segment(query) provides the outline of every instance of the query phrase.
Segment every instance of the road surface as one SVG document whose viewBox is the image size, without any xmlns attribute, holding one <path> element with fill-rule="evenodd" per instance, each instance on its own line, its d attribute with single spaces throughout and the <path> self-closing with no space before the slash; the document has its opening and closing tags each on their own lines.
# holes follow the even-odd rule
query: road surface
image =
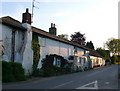
<svg viewBox="0 0 120 91">
<path fill-rule="evenodd" d="M 118 65 L 113 65 L 109 66 L 105 66 L 97 68 L 82 72 L 79 72 L 71 74 L 64 75 L 60 76 L 44 78 L 28 82 L 16 83 L 11 83 L 13 84 L 7 83 L 8 84 L 3 84 L 3 89 L 96 89 L 94 90 L 99 89 L 109 89 L 113 90 L 111 89 L 117 90 L 118 88 Z"/>
</svg>

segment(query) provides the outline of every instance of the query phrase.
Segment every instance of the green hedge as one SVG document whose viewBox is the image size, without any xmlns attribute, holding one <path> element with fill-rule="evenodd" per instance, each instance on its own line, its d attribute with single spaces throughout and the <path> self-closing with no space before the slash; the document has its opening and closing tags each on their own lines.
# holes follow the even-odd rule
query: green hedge
<svg viewBox="0 0 120 91">
<path fill-rule="evenodd" d="M 59 55 L 53 54 L 49 54 L 51 55 L 47 55 L 45 59 L 42 60 L 42 71 L 43 69 L 42 73 L 43 71 L 43 76 L 49 76 L 60 75 L 68 73 L 72 72 L 71 71 L 71 65 L 66 61 L 68 60 L 64 59 L 65 58 Z M 56 66 L 58 65 L 53 65 L 54 59 L 55 58 L 59 59 L 61 63 L 60 67 Z"/>
<path fill-rule="evenodd" d="M 65 58 L 59 55 L 53 54 L 49 54 L 51 55 L 46 55 L 46 58 L 42 59 L 42 68 L 40 69 L 35 69 L 33 65 L 33 70 L 34 70 L 32 74 L 32 76 L 39 77 L 47 77 L 59 75 L 71 73 L 72 71 L 71 70 L 72 64 L 66 61 L 68 60 L 64 59 Z M 56 65 L 54 65 L 53 66 L 54 58 L 56 58 L 60 60 L 60 63 L 61 61 L 60 67 Z"/>
<path fill-rule="evenodd" d="M 26 80 L 26 78 L 24 74 L 24 69 L 23 69 L 21 64 L 20 63 L 8 62 L 2 61 L 2 82 L 11 82 L 18 81 L 22 81 Z"/>
</svg>

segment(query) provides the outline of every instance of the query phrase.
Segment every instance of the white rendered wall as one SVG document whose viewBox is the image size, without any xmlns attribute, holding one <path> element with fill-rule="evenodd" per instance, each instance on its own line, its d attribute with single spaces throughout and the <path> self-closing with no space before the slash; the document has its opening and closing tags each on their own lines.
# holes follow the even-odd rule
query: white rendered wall
<svg viewBox="0 0 120 91">
<path fill-rule="evenodd" d="M 11 61 L 11 45 L 12 33 L 12 29 L 11 28 L 4 25 L 2 25 L 2 36 L 4 49 L 3 52 L 4 52 L 3 59 L 5 61 Z M 1 28 L 1 23 L 0 26 Z"/>
<path fill-rule="evenodd" d="M 75 46 L 71 45 L 61 42 L 47 38 L 43 38 L 39 36 L 39 43 L 41 47 L 40 48 L 40 58 L 38 66 L 38 68 L 41 68 L 42 67 L 41 63 L 42 65 L 41 61 L 44 57 L 45 58 L 46 55 L 55 54 L 62 56 L 66 59 L 69 59 L 67 58 L 71 55 L 74 55 L 73 49 L 74 51 L 74 47 Z M 76 55 L 80 56 L 84 54 L 84 50 L 80 48 L 76 48 L 78 49 L 78 54 Z"/>
<path fill-rule="evenodd" d="M 28 70 L 30 73 L 32 70 L 33 60 L 32 45 L 31 46 L 32 40 L 32 31 L 18 30 L 14 29 L 15 31 L 15 52 L 14 50 L 15 56 L 14 54 L 15 58 L 15 62 L 17 62 L 21 63 L 23 67 L 25 70 L 26 74 L 28 74 Z M 2 27 L 2 35 L 4 50 L 4 55 L 2 56 L 3 60 L 7 61 L 11 61 L 11 57 L 12 43 L 12 32 L 13 28 L 7 26 L 2 24 L 2 25 L 0 23 L 0 28 Z M 22 53 L 21 51 L 22 49 Z"/>
<path fill-rule="evenodd" d="M 2 44 L 3 39 L 2 38 L 2 25 L 0 23 L 0 61 L 2 61 L 2 53 L 3 49 Z"/>
<path fill-rule="evenodd" d="M 2 24 L 0 22 L 0 40 L 2 40 Z"/>
<path fill-rule="evenodd" d="M 19 31 L 21 30 L 15 32 L 15 61 L 22 64 L 23 60 L 23 53 L 21 53 L 24 42 L 25 32 L 27 31 Z"/>
<path fill-rule="evenodd" d="M 24 69 L 25 69 L 25 74 L 28 75 L 32 72 L 33 59 L 33 55 L 32 44 L 32 34 L 31 25 L 27 24 L 28 23 L 24 23 L 21 25 L 27 29 L 25 36 L 24 34 L 25 37 L 24 42 L 25 42 L 23 46 L 24 46 L 23 50 L 24 48 L 23 53 L 23 60 L 22 64 Z"/>
</svg>

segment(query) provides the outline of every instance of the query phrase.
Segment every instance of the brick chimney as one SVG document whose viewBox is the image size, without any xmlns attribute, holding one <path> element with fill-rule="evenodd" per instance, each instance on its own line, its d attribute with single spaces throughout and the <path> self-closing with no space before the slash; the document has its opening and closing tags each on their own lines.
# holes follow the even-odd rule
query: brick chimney
<svg viewBox="0 0 120 91">
<path fill-rule="evenodd" d="M 51 23 L 51 27 L 49 29 L 49 33 L 55 35 L 57 35 L 57 29 L 55 28 L 55 24 Z"/>
<path fill-rule="evenodd" d="M 30 9 L 26 8 L 26 12 L 22 14 L 22 23 L 27 23 L 31 25 L 31 13 L 30 15 L 29 10 Z"/>
</svg>

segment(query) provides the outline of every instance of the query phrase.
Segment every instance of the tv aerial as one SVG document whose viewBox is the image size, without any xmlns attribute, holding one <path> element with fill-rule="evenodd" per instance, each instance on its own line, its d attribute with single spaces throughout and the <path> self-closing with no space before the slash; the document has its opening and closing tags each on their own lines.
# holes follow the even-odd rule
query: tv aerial
<svg viewBox="0 0 120 91">
<path fill-rule="evenodd" d="M 38 3 L 40 3 L 38 1 L 34 0 L 32 2 L 32 16 L 31 14 L 32 20 L 32 24 L 33 22 L 34 8 L 40 9 L 39 8 L 35 6 L 35 2 Z"/>
</svg>

